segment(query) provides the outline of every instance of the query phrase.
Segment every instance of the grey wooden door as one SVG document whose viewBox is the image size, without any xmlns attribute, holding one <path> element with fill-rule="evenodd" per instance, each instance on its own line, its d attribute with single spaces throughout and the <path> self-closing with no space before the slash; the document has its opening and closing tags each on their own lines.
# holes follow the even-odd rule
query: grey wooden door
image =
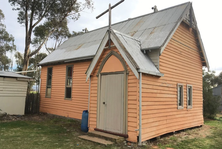
<svg viewBox="0 0 222 149">
<path fill-rule="evenodd" d="M 104 130 L 119 133 L 123 133 L 124 127 L 123 129 L 123 125 L 124 117 L 123 119 L 124 111 L 124 74 L 111 74 L 107 75 L 101 75 L 101 79 L 100 102 L 100 110 L 99 127 Z"/>
</svg>

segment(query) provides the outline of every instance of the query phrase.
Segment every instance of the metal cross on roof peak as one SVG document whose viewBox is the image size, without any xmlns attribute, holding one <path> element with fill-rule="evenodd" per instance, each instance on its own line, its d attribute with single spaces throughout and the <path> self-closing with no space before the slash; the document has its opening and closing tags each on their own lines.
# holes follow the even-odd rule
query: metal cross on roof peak
<svg viewBox="0 0 222 149">
<path fill-rule="evenodd" d="M 112 7 L 110 3 L 109 5 L 109 8 L 105 11 L 96 17 L 96 19 L 100 18 L 102 16 L 108 12 L 109 12 L 109 27 L 108 31 L 109 35 L 109 40 L 108 38 L 109 42 L 109 50 L 111 46 L 110 34 L 111 32 L 111 9 L 115 8 L 117 6 L 125 0 L 122 0 L 120 1 L 114 5 Z"/>
</svg>

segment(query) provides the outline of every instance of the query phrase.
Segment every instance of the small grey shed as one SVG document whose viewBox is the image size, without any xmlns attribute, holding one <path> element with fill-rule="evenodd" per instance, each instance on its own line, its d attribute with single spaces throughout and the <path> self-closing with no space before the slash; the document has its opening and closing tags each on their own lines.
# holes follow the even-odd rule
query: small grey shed
<svg viewBox="0 0 222 149">
<path fill-rule="evenodd" d="M 12 115 L 24 115 L 25 109 L 25 105 L 26 95 L 27 91 L 28 81 L 32 80 L 32 78 L 18 74 L 17 74 L 13 72 L 8 72 L 0 71 L 0 109 L 5 112 Z"/>
</svg>

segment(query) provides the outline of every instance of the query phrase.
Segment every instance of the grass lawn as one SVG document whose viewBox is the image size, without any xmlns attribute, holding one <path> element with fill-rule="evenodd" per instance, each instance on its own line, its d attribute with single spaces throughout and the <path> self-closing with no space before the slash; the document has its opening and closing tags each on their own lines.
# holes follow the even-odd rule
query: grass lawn
<svg viewBox="0 0 222 149">
<path fill-rule="evenodd" d="M 117 144 L 106 146 L 95 143 L 78 138 L 79 135 L 83 135 L 87 133 L 85 133 L 80 131 L 80 121 L 49 115 L 43 115 L 39 116 L 35 115 L 33 116 L 25 116 L 17 119 L 9 120 L 0 120 L 0 149 L 70 149 L 74 148 L 87 149 L 95 148 L 96 149 L 105 148 L 109 149 L 128 148 L 122 144 Z"/>
<path fill-rule="evenodd" d="M 205 125 L 202 127 L 201 128 L 189 129 L 179 133 L 179 134 L 172 135 L 167 137 L 164 137 L 157 141 L 157 147 L 163 149 L 169 148 L 178 149 L 222 149 L 222 114 L 218 114 L 215 120 L 205 120 Z"/>
<path fill-rule="evenodd" d="M 0 149 L 52 149 L 69 149 L 74 148 L 89 149 L 93 148 L 98 149 L 102 148 L 106 149 L 112 149 L 129 148 L 123 144 L 117 144 L 106 146 L 90 142 L 81 139 L 77 137 L 86 133 L 80 132 L 80 122 L 75 120 L 59 117 L 48 115 L 35 115 L 33 116 L 26 116 L 16 119 L 16 118 L 8 120 L 0 120 Z M 218 115 L 217 120 L 206 120 L 203 127 L 182 131 L 178 133 L 169 135 L 162 137 L 158 140 L 152 141 L 142 148 L 160 148 L 167 149 L 165 148 L 184 149 L 195 149 L 199 148 L 204 149 L 222 149 L 222 115 Z M 133 148 L 138 148 L 136 147 L 130 147 Z"/>
</svg>

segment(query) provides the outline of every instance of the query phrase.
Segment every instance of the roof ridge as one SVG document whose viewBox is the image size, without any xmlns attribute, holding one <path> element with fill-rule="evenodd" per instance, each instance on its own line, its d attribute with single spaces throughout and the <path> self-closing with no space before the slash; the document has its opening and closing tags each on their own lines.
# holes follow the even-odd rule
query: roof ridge
<svg viewBox="0 0 222 149">
<path fill-rule="evenodd" d="M 135 40 L 140 43 L 141 41 L 140 40 L 129 35 L 116 30 L 112 29 L 114 32 L 115 33 L 119 34 L 131 39 Z"/>
</svg>

